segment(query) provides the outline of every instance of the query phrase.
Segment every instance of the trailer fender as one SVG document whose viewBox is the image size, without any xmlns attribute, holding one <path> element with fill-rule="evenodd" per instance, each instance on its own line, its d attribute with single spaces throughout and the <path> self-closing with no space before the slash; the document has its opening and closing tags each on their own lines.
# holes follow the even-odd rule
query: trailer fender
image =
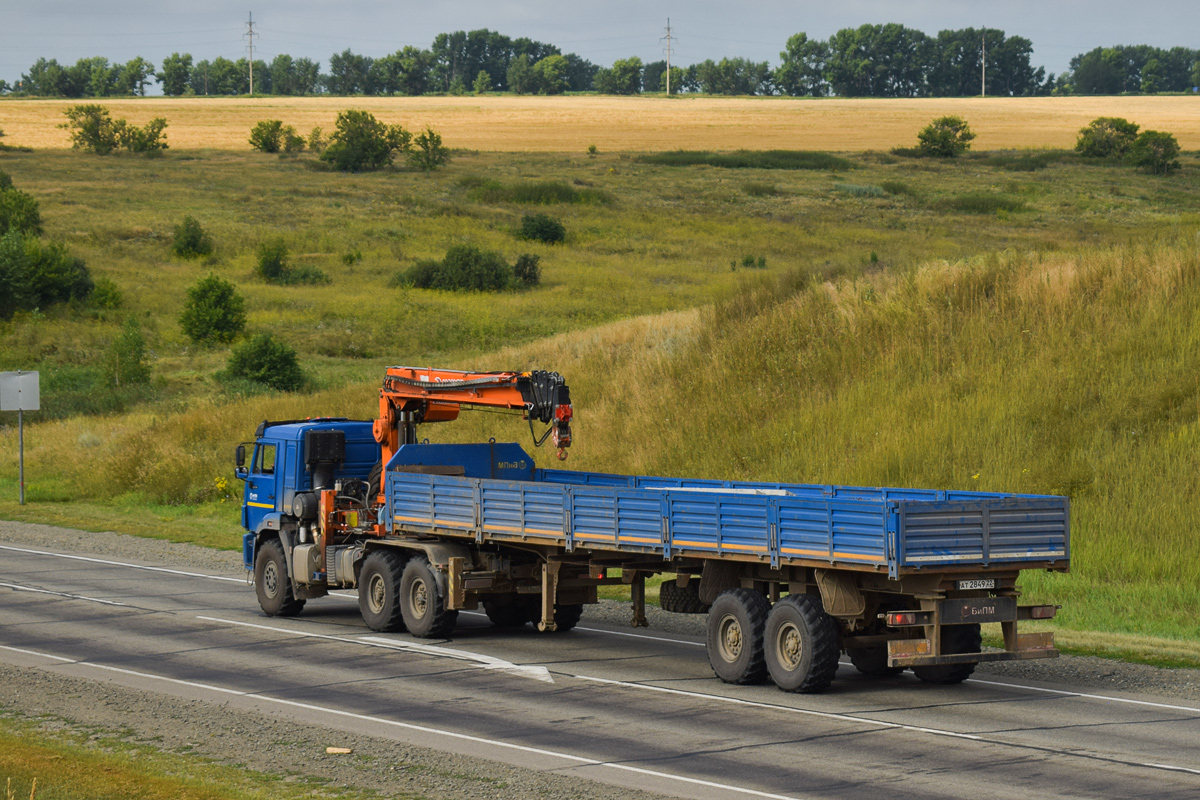
<svg viewBox="0 0 1200 800">
<path fill-rule="evenodd" d="M 703 562 L 699 592 L 699 598 L 703 603 L 711 605 L 721 593 L 729 589 L 739 588 L 741 584 L 739 580 L 740 570 L 739 565 L 735 563 L 719 561 L 714 559 L 708 559 Z"/>
<path fill-rule="evenodd" d="M 866 608 L 866 600 L 858 585 L 855 576 L 845 572 L 818 568 L 813 571 L 819 588 L 822 604 L 826 613 L 833 617 L 854 619 L 862 616 Z"/>
</svg>

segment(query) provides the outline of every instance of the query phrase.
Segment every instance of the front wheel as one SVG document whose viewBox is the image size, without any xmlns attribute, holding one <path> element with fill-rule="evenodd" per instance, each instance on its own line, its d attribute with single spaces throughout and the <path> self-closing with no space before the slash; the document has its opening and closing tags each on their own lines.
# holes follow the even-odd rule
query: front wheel
<svg viewBox="0 0 1200 800">
<path fill-rule="evenodd" d="M 749 589 L 738 588 L 728 590 L 719 595 L 710 608 L 707 620 L 707 651 L 714 673 L 724 682 L 738 684 L 762 683 L 767 673 L 764 658 L 764 630 L 771 604 L 763 594 Z"/>
<path fill-rule="evenodd" d="M 358 581 L 359 603 L 361 615 L 369 628 L 382 632 L 403 631 L 404 627 L 400 600 L 401 582 L 404 563 L 399 554 L 386 550 L 377 550 L 368 554 L 363 563 Z"/>
<path fill-rule="evenodd" d="M 425 556 L 415 556 L 408 561 L 404 568 L 400 586 L 400 606 L 405 625 L 412 635 L 421 638 L 443 638 L 451 633 L 457 621 L 458 610 L 448 610 L 433 568 Z"/>
<path fill-rule="evenodd" d="M 783 691 L 806 693 L 822 691 L 830 685 L 837 671 L 839 650 L 837 624 L 824 610 L 819 598 L 805 594 L 792 594 L 778 601 L 773 607 L 767 620 L 765 635 L 766 647 L 765 658 L 768 672 L 778 687 Z"/>
<path fill-rule="evenodd" d="M 295 598 L 287 568 L 287 564 L 282 543 L 277 539 L 269 539 L 260 545 L 256 556 L 254 573 L 256 594 L 261 608 L 269 616 L 277 616 L 288 617 L 298 615 L 306 602 Z"/>
</svg>

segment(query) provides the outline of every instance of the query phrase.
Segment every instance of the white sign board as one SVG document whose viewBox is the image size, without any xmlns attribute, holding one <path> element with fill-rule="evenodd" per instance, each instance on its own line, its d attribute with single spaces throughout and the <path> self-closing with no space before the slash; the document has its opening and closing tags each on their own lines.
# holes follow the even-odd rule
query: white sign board
<svg viewBox="0 0 1200 800">
<path fill-rule="evenodd" d="M 0 411 L 38 411 L 40 407 L 39 373 L 35 371 L 18 371 L 14 372 L 0 372 Z"/>
</svg>

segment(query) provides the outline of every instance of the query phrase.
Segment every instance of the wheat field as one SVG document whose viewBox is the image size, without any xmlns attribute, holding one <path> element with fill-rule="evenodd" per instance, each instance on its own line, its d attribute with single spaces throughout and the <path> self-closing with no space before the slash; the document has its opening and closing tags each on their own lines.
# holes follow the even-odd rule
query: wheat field
<svg viewBox="0 0 1200 800">
<path fill-rule="evenodd" d="M 849 151 L 881 150 L 914 144 L 917 130 L 934 117 L 953 114 L 965 117 L 977 133 L 976 149 L 1072 148 L 1079 129 L 1098 116 L 1125 117 L 1144 128 L 1173 132 L 1183 149 L 1200 149 L 1200 97 L 1181 96 L 904 99 L 841 99 L 569 96 L 565 97 L 459 97 L 156 98 L 97 100 L 0 100 L 0 127 L 8 144 L 45 148 L 70 148 L 68 132 L 58 127 L 66 109 L 84 102 L 100 102 L 115 116 L 140 125 L 157 116 L 168 119 L 167 140 L 174 149 L 247 149 L 249 128 L 262 119 L 281 119 L 306 135 L 314 126 L 331 132 L 337 112 L 350 108 L 368 110 L 384 121 L 415 130 L 431 125 L 449 147 L 492 152 L 583 152 L 590 144 L 606 152 L 681 150 L 786 149 Z"/>
</svg>

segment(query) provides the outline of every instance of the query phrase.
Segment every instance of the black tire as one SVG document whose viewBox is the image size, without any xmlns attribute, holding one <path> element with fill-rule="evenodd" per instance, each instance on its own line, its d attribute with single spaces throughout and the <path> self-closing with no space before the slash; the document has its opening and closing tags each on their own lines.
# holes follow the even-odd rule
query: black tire
<svg viewBox="0 0 1200 800">
<path fill-rule="evenodd" d="M 419 638 L 445 638 L 453 631 L 459 611 L 447 609 L 444 596 L 433 568 L 424 555 L 410 557 L 404 568 L 400 586 L 400 605 L 405 625 L 409 633 Z"/>
<path fill-rule="evenodd" d="M 374 506 L 376 499 L 381 492 L 382 470 L 383 467 L 382 460 L 378 460 L 370 471 L 367 480 L 368 491 L 367 498 L 367 502 L 368 506 Z"/>
<path fill-rule="evenodd" d="M 388 550 L 376 550 L 368 554 L 364 561 L 359 575 L 358 588 L 360 613 L 368 627 L 375 631 L 392 632 L 404 630 L 404 621 L 401 610 L 400 595 L 404 561 L 399 553 Z"/>
<path fill-rule="evenodd" d="M 836 675 L 840 650 L 837 624 L 824 610 L 818 597 L 805 594 L 791 594 L 775 603 L 767 619 L 765 634 L 765 658 L 768 672 L 779 689 L 790 692 L 811 693 L 826 690 Z"/>
<path fill-rule="evenodd" d="M 555 633 L 563 633 L 569 631 L 576 627 L 580 620 L 584 609 L 584 604 L 564 604 L 555 606 L 554 617 L 556 626 Z"/>
<path fill-rule="evenodd" d="M 675 580 L 664 581 L 659 587 L 659 597 L 660 607 L 665 611 L 676 613 L 693 614 L 706 613 L 711 606 L 702 602 L 699 596 L 699 589 L 700 579 L 693 576 L 685 587 L 680 587 Z"/>
<path fill-rule="evenodd" d="M 905 671 L 905 667 L 887 667 L 887 646 L 878 644 L 865 647 L 848 648 L 847 652 L 852 664 L 860 673 L 874 677 L 885 677 L 897 675 Z"/>
<path fill-rule="evenodd" d="M 749 589 L 738 588 L 728 590 L 719 595 L 709 611 L 707 622 L 707 650 L 711 666 L 718 678 L 727 683 L 742 684 L 760 683 L 766 678 L 767 672 L 764 655 L 764 631 L 771 604 L 763 594 Z"/>
<path fill-rule="evenodd" d="M 529 605 L 524 602 L 520 595 L 514 593 L 493 595 L 483 601 L 484 610 L 492 624 L 497 627 L 506 628 L 521 627 L 531 621 Z"/>
<path fill-rule="evenodd" d="M 278 539 L 272 538 L 260 544 L 256 555 L 254 572 L 256 593 L 261 609 L 269 616 L 291 617 L 299 614 L 306 602 L 295 598 L 282 544 Z"/>
<path fill-rule="evenodd" d="M 980 625 L 976 624 L 946 626 L 942 628 L 942 654 L 971 653 L 981 652 L 982 640 Z M 915 675 L 922 681 L 928 683 L 945 685 L 962 683 L 973 673 L 977 665 L 975 662 L 961 664 L 917 666 L 912 668 Z"/>
</svg>

